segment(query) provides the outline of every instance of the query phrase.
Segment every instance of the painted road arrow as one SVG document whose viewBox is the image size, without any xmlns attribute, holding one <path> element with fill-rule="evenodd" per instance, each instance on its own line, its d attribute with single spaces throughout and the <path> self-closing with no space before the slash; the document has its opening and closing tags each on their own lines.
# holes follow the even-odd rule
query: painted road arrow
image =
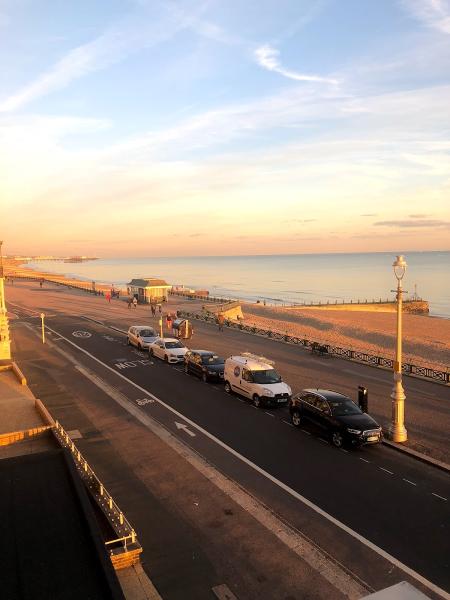
<svg viewBox="0 0 450 600">
<path fill-rule="evenodd" d="M 175 421 L 176 428 L 179 429 L 184 430 L 186 433 L 192 437 L 195 437 L 196 435 L 195 433 L 188 429 L 187 425 Z"/>
</svg>

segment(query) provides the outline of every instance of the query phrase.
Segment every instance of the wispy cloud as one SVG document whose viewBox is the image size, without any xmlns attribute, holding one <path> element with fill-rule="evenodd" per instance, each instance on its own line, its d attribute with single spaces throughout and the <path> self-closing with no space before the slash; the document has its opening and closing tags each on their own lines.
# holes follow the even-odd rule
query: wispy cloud
<svg viewBox="0 0 450 600">
<path fill-rule="evenodd" d="M 280 54 L 278 50 L 269 45 L 263 45 L 256 49 L 254 53 L 256 59 L 259 65 L 270 71 L 275 72 L 288 78 L 296 81 L 315 82 L 320 82 L 332 84 L 336 84 L 339 82 L 336 79 L 324 77 L 317 75 L 300 73 L 283 67 L 278 58 Z"/>
<path fill-rule="evenodd" d="M 178 32 L 192 25 L 193 15 L 187 16 L 182 15 L 178 16 L 169 13 L 156 19 L 133 17 L 124 22 L 109 29 L 96 38 L 71 50 L 45 72 L 19 90 L 0 102 L 0 112 L 10 112 L 15 111 L 35 100 L 50 93 L 64 88 L 74 81 L 92 73 L 99 71 L 121 61 L 131 54 L 144 48 L 149 48 L 170 39 Z"/>
<path fill-rule="evenodd" d="M 450 0 L 403 0 L 402 3 L 412 15 L 426 26 L 442 32 L 443 33 L 450 34 Z"/>
<path fill-rule="evenodd" d="M 450 221 L 439 220 L 425 219 L 415 219 L 411 220 L 396 220 L 380 221 L 373 224 L 376 226 L 396 227 L 403 228 L 445 228 L 450 227 Z"/>
</svg>

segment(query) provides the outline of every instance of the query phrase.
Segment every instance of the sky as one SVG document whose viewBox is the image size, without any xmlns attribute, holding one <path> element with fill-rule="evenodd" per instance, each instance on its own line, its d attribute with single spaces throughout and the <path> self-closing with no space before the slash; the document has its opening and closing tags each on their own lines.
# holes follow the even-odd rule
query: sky
<svg viewBox="0 0 450 600">
<path fill-rule="evenodd" d="M 78 0 L 74 2 L 27 0 L 0 0 L 0 234 L 6 254 L 92 255 L 105 257 L 266 254 L 427 250 L 450 250 L 450 0 Z"/>
</svg>

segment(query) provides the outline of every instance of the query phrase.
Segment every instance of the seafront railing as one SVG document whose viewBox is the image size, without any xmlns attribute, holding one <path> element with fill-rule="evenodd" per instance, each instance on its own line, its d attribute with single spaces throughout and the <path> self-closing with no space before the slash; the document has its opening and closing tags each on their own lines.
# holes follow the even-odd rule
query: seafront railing
<svg viewBox="0 0 450 600">
<path fill-rule="evenodd" d="M 319 345 L 323 350 L 323 354 L 335 356 L 351 361 L 368 364 L 375 367 L 392 370 L 394 366 L 394 360 L 390 358 L 371 354 L 363 351 L 348 349 L 321 342 L 298 337 L 274 331 L 243 324 L 243 323 L 226 319 L 224 323 L 227 327 L 241 330 L 247 333 L 294 345 L 302 346 L 310 349 L 317 348 Z M 409 363 L 404 363 L 401 368 L 404 374 L 423 378 L 446 385 L 450 384 L 450 374 L 449 370 L 437 370 L 433 368 Z M 214 316 L 184 311 L 177 311 L 177 317 L 193 319 L 213 324 L 217 323 L 217 318 Z"/>
<path fill-rule="evenodd" d="M 104 291 L 100 289 L 96 289 L 92 287 L 92 283 L 87 282 L 84 284 L 83 282 L 75 283 L 70 283 L 62 280 L 58 278 L 54 278 L 44 277 L 37 275 L 24 275 L 8 274 L 7 278 L 15 280 L 34 281 L 38 282 L 49 283 L 62 286 L 73 289 L 84 291 L 91 294 L 103 296 L 104 295 Z"/>
</svg>

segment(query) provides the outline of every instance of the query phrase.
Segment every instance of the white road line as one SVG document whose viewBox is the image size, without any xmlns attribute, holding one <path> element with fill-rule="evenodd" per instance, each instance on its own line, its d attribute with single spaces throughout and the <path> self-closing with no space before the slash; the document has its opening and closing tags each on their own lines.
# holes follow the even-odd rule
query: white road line
<svg viewBox="0 0 450 600">
<path fill-rule="evenodd" d="M 416 483 L 411 481 L 404 478 L 403 477 L 403 481 L 408 482 L 406 483 L 410 484 L 414 486 L 418 486 L 417 485 Z"/>
<path fill-rule="evenodd" d="M 359 460 L 364 461 L 362 462 L 370 463 L 370 461 L 361 457 L 359 457 Z"/>
<path fill-rule="evenodd" d="M 147 390 L 99 359 L 95 356 L 58 332 L 46 326 L 47 329 L 64 338 L 66 342 L 83 353 L 102 366 L 153 399 L 166 409 L 184 420 L 201 433 L 267 479 L 284 491 L 307 506 L 312 510 L 385 559 L 432 591 L 444 598 L 449 598 L 447 592 L 421 575 L 381 548 L 337 519 L 296 491 L 257 465 L 196 423 L 157 397 Z"/>
<path fill-rule="evenodd" d="M 349 453 L 349 451 L 342 448 L 340 448 L 340 452 L 341 451 L 345 453 Z"/>
<path fill-rule="evenodd" d="M 302 432 L 308 435 L 312 435 L 310 434 L 312 433 L 304 429 L 301 429 Z"/>
<path fill-rule="evenodd" d="M 319 440 L 320 441 L 328 445 L 329 443 L 328 441 L 322 438 L 318 438 Z"/>
<path fill-rule="evenodd" d="M 276 416 L 275 415 L 267 411 L 263 411 L 266 412 L 264 413 L 272 417 Z"/>
<path fill-rule="evenodd" d="M 382 467 L 377 467 L 381 470 L 388 473 L 389 474 L 393 475 L 394 473 L 391 471 Z"/>
<path fill-rule="evenodd" d="M 293 427 L 293 424 L 288 421 L 287 421 L 283 419 L 282 418 L 282 422 L 292 427 Z"/>
<path fill-rule="evenodd" d="M 436 497 L 445 501 L 448 501 L 447 498 L 444 497 L 439 495 L 440 494 L 432 493 L 432 495 L 434 495 Z"/>
</svg>

